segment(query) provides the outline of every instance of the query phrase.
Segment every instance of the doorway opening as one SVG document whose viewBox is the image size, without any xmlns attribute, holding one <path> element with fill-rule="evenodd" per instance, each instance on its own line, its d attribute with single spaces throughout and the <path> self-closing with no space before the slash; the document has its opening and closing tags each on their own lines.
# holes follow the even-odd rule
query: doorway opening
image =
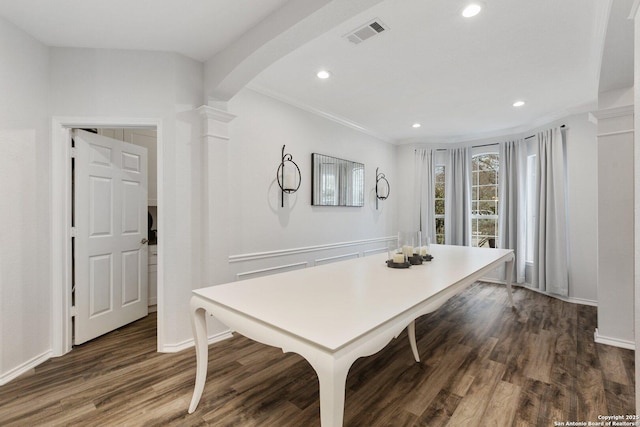
<svg viewBox="0 0 640 427">
<path fill-rule="evenodd" d="M 153 219 L 152 227 L 156 235 L 156 244 L 150 246 L 149 257 L 152 264 L 149 268 L 152 278 L 156 280 L 156 286 L 148 302 L 150 312 L 157 311 L 157 351 L 163 351 L 163 300 L 162 296 L 163 282 L 163 243 L 159 232 L 163 229 L 162 190 L 162 123 L 159 119 L 70 118 L 54 118 L 52 122 L 51 183 L 52 201 L 51 271 L 52 275 L 52 318 L 53 356 L 60 356 L 70 351 L 74 341 L 73 333 L 74 297 L 72 292 L 74 271 L 73 244 L 71 237 L 75 232 L 72 226 L 74 193 L 72 186 L 74 148 L 71 145 L 72 129 L 92 129 L 116 140 L 120 136 L 133 140 L 140 145 L 150 146 L 152 136 L 156 137 L 153 143 L 154 159 L 148 162 L 154 168 L 148 175 L 156 184 L 155 195 L 150 194 L 148 206 L 152 209 L 145 209 L 145 215 L 150 215 Z"/>
<path fill-rule="evenodd" d="M 156 129 L 136 128 L 91 128 L 72 130 L 71 184 L 72 270 L 71 300 L 72 306 L 72 345 L 79 345 L 140 319 L 157 310 L 157 245 L 158 231 L 153 222 L 157 218 L 156 151 Z"/>
</svg>

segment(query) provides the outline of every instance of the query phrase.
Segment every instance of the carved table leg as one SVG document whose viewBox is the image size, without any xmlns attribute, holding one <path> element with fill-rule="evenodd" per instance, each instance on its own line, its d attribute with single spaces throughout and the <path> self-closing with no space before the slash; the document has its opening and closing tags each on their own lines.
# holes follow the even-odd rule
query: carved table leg
<svg viewBox="0 0 640 427">
<path fill-rule="evenodd" d="M 407 330 L 411 348 L 414 356 L 414 358 L 419 364 L 420 360 L 419 355 L 417 348 L 416 338 L 415 333 L 415 320 L 413 320 L 408 326 Z"/>
<path fill-rule="evenodd" d="M 335 365 L 327 369 L 316 369 L 319 378 L 320 400 L 320 405 L 321 427 L 342 427 L 343 423 L 345 395 L 346 380 L 348 373 L 348 366 L 345 370 Z"/>
<path fill-rule="evenodd" d="M 206 312 L 203 308 L 196 307 L 192 298 L 192 326 L 194 334 L 197 366 L 196 373 L 196 378 L 194 390 L 188 412 L 192 413 L 195 411 L 203 392 L 207 374 L 208 358 L 208 347 L 206 323 Z"/>
<path fill-rule="evenodd" d="M 510 260 L 505 263 L 505 276 L 508 293 L 509 300 L 512 307 L 515 307 L 513 299 L 512 290 L 513 271 L 514 267 L 514 256 Z"/>
</svg>

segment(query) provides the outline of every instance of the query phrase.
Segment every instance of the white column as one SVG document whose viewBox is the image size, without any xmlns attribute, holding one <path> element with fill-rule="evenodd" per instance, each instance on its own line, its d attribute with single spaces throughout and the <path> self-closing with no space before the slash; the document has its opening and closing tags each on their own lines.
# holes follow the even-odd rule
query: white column
<svg viewBox="0 0 640 427">
<path fill-rule="evenodd" d="M 228 246 L 229 238 L 227 231 L 229 227 L 229 210 L 227 204 L 229 199 L 228 180 L 229 162 L 228 155 L 229 133 L 229 124 L 236 116 L 221 109 L 208 106 L 202 106 L 197 109 L 202 114 L 203 124 L 203 166 L 205 219 L 204 220 L 205 230 L 203 266 L 205 282 L 202 286 L 208 286 L 225 281 L 228 265 L 229 250 Z"/>
<path fill-rule="evenodd" d="M 634 138 L 633 105 L 624 105 L 598 111 L 592 114 L 597 118 L 598 128 L 598 187 L 597 191 L 598 205 L 598 277 L 597 281 L 598 297 L 598 326 L 595 333 L 595 342 L 627 348 L 635 348 L 634 327 L 634 236 L 630 231 L 634 229 Z"/>
<path fill-rule="evenodd" d="M 635 199 L 634 203 L 635 207 L 634 217 L 635 251 L 634 255 L 635 275 L 634 279 L 635 287 L 635 341 L 636 345 L 635 358 L 635 388 L 636 414 L 640 409 L 640 368 L 640 348 L 637 343 L 640 343 L 640 136 L 637 132 L 634 137 L 634 182 L 635 186 L 634 193 Z M 633 6 L 630 16 L 634 21 L 634 79 L 635 83 L 634 92 L 634 105 L 640 105 L 640 0 L 635 0 Z M 635 114 L 634 122 L 634 126 L 640 128 L 640 114 Z"/>
</svg>

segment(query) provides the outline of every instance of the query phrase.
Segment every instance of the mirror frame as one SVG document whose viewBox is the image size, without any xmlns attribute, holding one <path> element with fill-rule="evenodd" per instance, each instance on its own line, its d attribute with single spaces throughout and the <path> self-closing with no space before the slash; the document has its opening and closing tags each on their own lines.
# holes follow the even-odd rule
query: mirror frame
<svg viewBox="0 0 640 427">
<path fill-rule="evenodd" d="M 355 207 L 360 207 L 364 206 L 364 192 L 365 170 L 365 164 L 318 153 L 312 153 L 311 165 L 312 177 L 311 202 L 312 206 L 332 206 Z M 325 203 L 320 196 L 323 190 L 322 185 L 324 181 L 319 174 L 321 173 L 316 163 L 322 158 L 332 159 L 352 171 L 357 168 L 362 169 L 362 175 L 358 182 L 353 182 L 353 180 L 344 180 L 344 173 L 338 173 L 335 198 L 337 198 L 337 203 Z M 360 192 L 358 200 L 352 200 L 348 197 L 349 193 L 353 191 L 355 185 L 359 186 Z"/>
</svg>

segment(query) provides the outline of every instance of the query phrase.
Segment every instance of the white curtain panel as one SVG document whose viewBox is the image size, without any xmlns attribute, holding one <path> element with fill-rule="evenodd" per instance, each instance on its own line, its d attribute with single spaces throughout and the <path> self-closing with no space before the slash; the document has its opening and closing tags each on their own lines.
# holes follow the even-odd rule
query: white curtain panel
<svg viewBox="0 0 640 427">
<path fill-rule="evenodd" d="M 515 256 L 514 268 L 516 283 L 525 283 L 526 218 L 526 148 L 523 139 L 519 140 L 504 142 L 499 145 L 499 214 L 498 218 L 499 238 L 498 248 L 513 249 Z"/>
<path fill-rule="evenodd" d="M 469 147 L 450 149 L 447 150 L 447 161 L 445 165 L 445 243 L 453 245 L 471 246 L 471 161 Z"/>
<path fill-rule="evenodd" d="M 537 210 L 534 249 L 534 286 L 543 291 L 568 297 L 568 270 L 566 212 L 566 191 L 564 145 L 563 135 L 560 127 L 537 133 L 537 153 L 536 206 Z"/>
<path fill-rule="evenodd" d="M 432 243 L 435 239 L 435 234 L 436 230 L 435 225 L 435 154 L 433 149 L 415 149 L 415 180 L 414 185 L 415 191 L 414 200 L 416 204 L 414 211 L 414 229 L 419 230 L 431 238 Z"/>
</svg>

